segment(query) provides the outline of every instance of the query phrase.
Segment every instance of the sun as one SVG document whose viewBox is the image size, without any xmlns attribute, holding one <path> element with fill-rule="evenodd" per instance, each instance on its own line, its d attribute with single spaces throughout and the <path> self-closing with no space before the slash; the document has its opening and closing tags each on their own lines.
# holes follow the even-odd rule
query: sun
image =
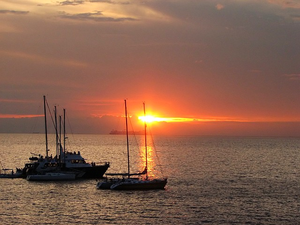
<svg viewBox="0 0 300 225">
<path fill-rule="evenodd" d="M 152 115 L 149 115 L 145 116 L 139 116 L 138 119 L 145 123 L 162 122 L 185 122 L 190 121 L 193 119 L 181 118 L 171 118 L 159 117 Z"/>
<path fill-rule="evenodd" d="M 138 118 L 142 121 L 147 123 L 151 123 L 157 121 L 158 121 L 156 117 L 154 116 L 149 115 L 145 116 L 139 116 Z"/>
</svg>

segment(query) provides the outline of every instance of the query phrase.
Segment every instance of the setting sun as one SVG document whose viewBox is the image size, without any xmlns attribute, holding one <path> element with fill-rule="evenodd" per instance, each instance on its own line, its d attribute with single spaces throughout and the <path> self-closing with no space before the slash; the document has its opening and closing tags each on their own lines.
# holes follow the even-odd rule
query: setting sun
<svg viewBox="0 0 300 225">
<path fill-rule="evenodd" d="M 149 115 L 147 116 L 143 116 L 137 117 L 144 122 L 149 123 L 153 122 L 162 121 L 158 119 L 161 119 L 154 116 Z"/>
</svg>

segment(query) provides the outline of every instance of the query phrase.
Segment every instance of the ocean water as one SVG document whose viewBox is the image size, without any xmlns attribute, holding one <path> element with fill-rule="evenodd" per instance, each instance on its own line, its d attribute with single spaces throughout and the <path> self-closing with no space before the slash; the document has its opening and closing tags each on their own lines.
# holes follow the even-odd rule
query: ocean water
<svg viewBox="0 0 300 225">
<path fill-rule="evenodd" d="M 145 191 L 122 191 L 96 190 L 96 180 L 86 180 L 62 182 L 30 182 L 23 179 L 0 179 L 0 224 L 180 224 L 300 224 L 300 138 L 211 137 L 189 136 L 154 136 L 154 144 L 149 141 L 149 168 L 152 176 L 167 176 L 169 180 L 165 190 Z M 70 135 L 66 146 L 69 151 L 79 151 L 88 160 L 93 161 L 112 162 L 108 172 L 127 172 L 126 140 L 124 136 L 106 135 Z M 0 134 L 0 156 L 2 166 L 8 168 L 22 167 L 31 153 L 44 154 L 45 150 L 44 136 L 40 134 Z M 132 172 L 141 170 L 144 165 L 143 147 L 138 147 L 143 141 L 143 137 L 138 136 L 129 141 L 133 146 L 130 155 Z M 49 143 L 51 154 L 54 150 L 53 143 Z"/>
</svg>

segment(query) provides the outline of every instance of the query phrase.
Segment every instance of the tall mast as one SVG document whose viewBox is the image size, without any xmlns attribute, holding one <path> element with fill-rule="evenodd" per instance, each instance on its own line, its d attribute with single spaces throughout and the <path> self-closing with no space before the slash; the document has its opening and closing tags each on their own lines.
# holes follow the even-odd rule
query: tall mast
<svg viewBox="0 0 300 225">
<path fill-rule="evenodd" d="M 58 153 L 58 135 L 57 120 L 57 110 L 56 105 L 54 109 L 55 119 L 55 125 L 56 139 L 56 156 L 58 157 L 59 156 Z"/>
<path fill-rule="evenodd" d="M 47 124 L 46 109 L 46 98 L 44 94 L 43 98 L 44 102 L 44 113 L 45 129 L 45 134 L 46 150 L 46 158 L 48 158 L 48 143 L 47 128 Z"/>
<path fill-rule="evenodd" d="M 148 179 L 148 170 L 147 172 L 148 163 L 147 142 L 147 130 L 146 115 L 145 102 L 143 102 L 144 116 L 145 120 L 144 118 L 144 125 L 145 141 L 145 152 L 146 164 L 145 168 L 146 174 L 146 179 Z"/>
<path fill-rule="evenodd" d="M 65 146 L 66 136 L 66 132 L 65 119 L 66 111 L 64 108 L 63 111 L 64 115 L 62 116 L 64 116 L 63 121 L 63 131 L 64 137 L 63 150 L 64 154 L 63 155 L 63 162 L 65 159 Z"/>
<path fill-rule="evenodd" d="M 62 118 L 60 114 L 59 119 L 59 148 L 58 146 L 59 152 L 59 162 L 61 166 L 62 160 L 61 154 L 62 148 L 61 150 L 62 146 L 62 140 L 61 142 L 62 138 L 61 140 L 62 132 Z"/>
<path fill-rule="evenodd" d="M 62 118 L 60 114 L 59 119 L 59 142 L 60 146 L 62 143 L 61 143 L 62 129 L 62 124 L 61 126 L 62 122 Z"/>
<path fill-rule="evenodd" d="M 126 127 L 126 131 L 127 147 L 127 152 L 128 168 L 128 179 L 130 176 L 130 164 L 129 149 L 129 145 L 128 130 L 128 119 L 127 108 L 126 99 L 124 100 L 125 104 L 125 115 Z"/>
</svg>

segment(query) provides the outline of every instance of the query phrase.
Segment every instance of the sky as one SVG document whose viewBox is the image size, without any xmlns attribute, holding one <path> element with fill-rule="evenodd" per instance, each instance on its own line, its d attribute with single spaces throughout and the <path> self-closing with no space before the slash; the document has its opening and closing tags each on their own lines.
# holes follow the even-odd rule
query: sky
<svg viewBox="0 0 300 225">
<path fill-rule="evenodd" d="M 113 129 L 120 129 L 118 125 L 124 110 L 124 98 L 128 103 L 128 111 L 134 120 L 143 113 L 142 102 L 146 103 L 147 114 L 166 119 L 151 124 L 156 134 L 201 135 L 300 136 L 300 2 L 296 0 L 122 0 L 0 0 L 0 132 L 30 132 L 34 126 L 43 128 L 41 121 L 43 95 L 46 95 L 51 109 L 55 104 L 60 112 L 66 107 L 68 119 L 75 133 L 107 133 Z"/>
</svg>

